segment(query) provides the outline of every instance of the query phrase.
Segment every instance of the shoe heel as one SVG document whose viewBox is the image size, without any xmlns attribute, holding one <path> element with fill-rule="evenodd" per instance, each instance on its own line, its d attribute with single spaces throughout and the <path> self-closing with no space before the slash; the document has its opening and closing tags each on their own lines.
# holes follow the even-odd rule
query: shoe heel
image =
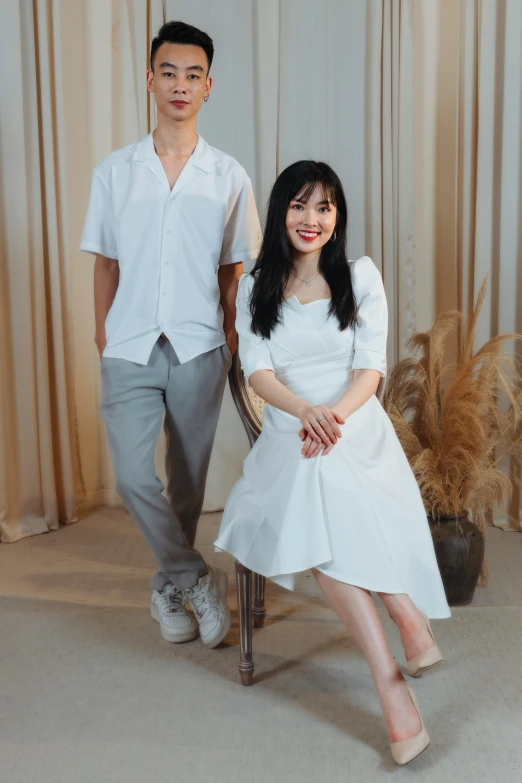
<svg viewBox="0 0 522 783">
<path fill-rule="evenodd" d="M 432 647 L 416 656 L 412 659 L 406 661 L 407 669 L 410 676 L 417 678 L 421 677 L 425 673 L 441 663 L 443 660 L 443 656 L 437 644 L 436 643 L 429 618 L 423 613 L 422 614 L 434 643 Z"/>
<path fill-rule="evenodd" d="M 422 615 L 427 626 L 431 636 L 432 636 L 433 641 L 435 641 L 434 636 L 432 629 L 431 623 L 429 618 L 426 614 L 422 612 Z"/>
</svg>

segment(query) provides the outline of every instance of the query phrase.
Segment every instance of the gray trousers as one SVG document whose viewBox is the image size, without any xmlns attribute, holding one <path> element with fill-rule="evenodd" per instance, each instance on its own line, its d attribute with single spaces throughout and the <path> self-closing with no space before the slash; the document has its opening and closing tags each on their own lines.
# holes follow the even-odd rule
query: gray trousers
<svg viewBox="0 0 522 783">
<path fill-rule="evenodd" d="M 230 351 L 226 345 L 198 356 L 181 365 L 171 344 L 160 337 L 146 366 L 120 359 L 102 357 L 102 415 L 106 425 L 110 450 L 116 476 L 117 489 L 126 507 L 140 528 L 159 565 L 159 570 L 152 580 L 152 587 L 161 591 L 170 582 L 181 590 L 194 586 L 208 570 L 201 555 L 194 547 L 197 525 L 202 509 L 207 472 L 226 380 L 231 363 Z M 154 456 L 164 412 L 167 449 L 168 501 L 162 494 L 164 486 L 156 474 Z"/>
</svg>

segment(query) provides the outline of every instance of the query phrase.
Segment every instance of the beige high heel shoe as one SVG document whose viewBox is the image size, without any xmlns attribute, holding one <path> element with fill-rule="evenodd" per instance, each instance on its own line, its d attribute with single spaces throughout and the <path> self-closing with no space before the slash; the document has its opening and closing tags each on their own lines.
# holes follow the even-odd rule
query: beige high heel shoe
<svg viewBox="0 0 522 783">
<path fill-rule="evenodd" d="M 438 665 L 444 660 L 441 652 L 435 641 L 429 618 L 423 612 L 422 614 L 434 643 L 433 646 L 417 655 L 412 659 L 406 661 L 408 673 L 413 677 L 420 677 L 422 674 Z"/>
<path fill-rule="evenodd" d="M 407 686 L 409 693 L 418 715 L 421 723 L 421 729 L 419 733 L 413 737 L 408 739 L 392 743 L 390 741 L 390 748 L 394 761 L 399 765 L 405 765 L 422 753 L 427 748 L 430 743 L 430 739 L 420 714 L 417 701 L 413 689 Z"/>
</svg>

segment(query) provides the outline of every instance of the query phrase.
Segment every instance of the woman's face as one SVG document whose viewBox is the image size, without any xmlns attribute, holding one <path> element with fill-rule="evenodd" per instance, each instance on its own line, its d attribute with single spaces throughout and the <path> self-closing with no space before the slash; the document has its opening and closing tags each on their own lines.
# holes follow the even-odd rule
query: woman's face
<svg viewBox="0 0 522 783">
<path fill-rule="evenodd" d="M 332 203 L 327 201 L 321 187 L 316 185 L 307 202 L 300 200 L 300 196 L 305 192 L 306 188 L 291 201 L 287 210 L 286 221 L 287 236 L 293 248 L 301 254 L 316 253 L 330 240 L 335 228 L 337 217 L 337 209 Z"/>
</svg>

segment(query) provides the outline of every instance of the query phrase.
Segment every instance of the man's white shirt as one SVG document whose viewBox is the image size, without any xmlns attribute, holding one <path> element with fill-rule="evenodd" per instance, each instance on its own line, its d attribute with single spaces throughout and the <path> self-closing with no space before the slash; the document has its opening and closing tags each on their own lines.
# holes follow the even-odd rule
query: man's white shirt
<svg viewBox="0 0 522 783">
<path fill-rule="evenodd" d="M 80 248 L 85 251 L 118 260 L 120 275 L 116 296 L 106 321 L 107 344 L 103 356 L 124 359 L 145 365 L 157 340 L 163 331 L 169 339 L 181 363 L 224 344 L 223 320 L 217 274 L 220 265 L 253 261 L 258 254 L 261 232 L 251 183 L 245 171 L 234 158 L 208 145 L 201 136 L 172 190 L 149 133 L 142 141 L 111 153 L 94 171 L 88 210 Z"/>
</svg>

